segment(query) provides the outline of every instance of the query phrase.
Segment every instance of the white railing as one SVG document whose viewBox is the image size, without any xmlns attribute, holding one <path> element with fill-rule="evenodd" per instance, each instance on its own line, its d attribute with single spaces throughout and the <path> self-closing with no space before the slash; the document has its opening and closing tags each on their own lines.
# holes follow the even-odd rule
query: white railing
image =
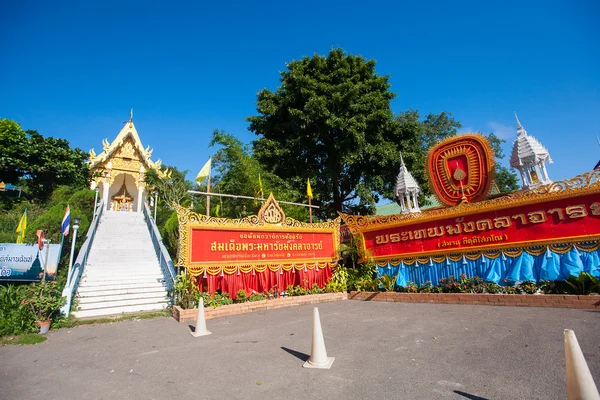
<svg viewBox="0 0 600 400">
<path fill-rule="evenodd" d="M 157 255 L 167 289 L 172 296 L 174 291 L 173 291 L 176 280 L 174 265 L 168 252 L 164 245 L 160 234 L 147 203 L 144 203 L 143 211 L 148 228 L 151 235 L 156 254 Z"/>
<path fill-rule="evenodd" d="M 97 206 L 95 216 L 87 232 L 85 240 L 79 251 L 75 262 L 72 268 L 71 273 L 67 278 L 67 280 L 61 296 L 66 297 L 66 302 L 61 308 L 61 313 L 68 317 L 70 313 L 73 298 L 77 290 L 81 276 L 86 264 L 99 221 L 104 209 L 104 204 L 102 199 Z"/>
</svg>

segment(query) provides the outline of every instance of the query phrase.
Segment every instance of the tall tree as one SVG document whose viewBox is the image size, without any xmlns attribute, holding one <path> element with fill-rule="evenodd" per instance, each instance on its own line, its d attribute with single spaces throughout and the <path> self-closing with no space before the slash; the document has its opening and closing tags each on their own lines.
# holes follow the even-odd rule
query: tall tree
<svg viewBox="0 0 600 400">
<path fill-rule="evenodd" d="M 501 164 L 501 160 L 503 160 L 505 156 L 501 146 L 507 141 L 500 138 L 493 133 L 490 133 L 486 136 L 489 141 L 492 148 L 495 154 L 496 162 L 494 169 L 495 171 L 495 180 L 501 194 L 517 190 L 519 189 L 519 179 L 513 168 L 509 169 Z"/>
<path fill-rule="evenodd" d="M 47 199 L 55 188 L 61 185 L 71 185 L 81 190 L 89 185 L 89 171 L 86 161 L 88 157 L 87 153 L 78 148 L 72 149 L 66 139 L 49 137 L 45 138 L 35 130 L 27 130 L 26 175 L 26 186 L 31 195 L 40 199 Z"/>
<path fill-rule="evenodd" d="M 400 132 L 400 136 L 404 139 L 401 144 L 401 149 L 404 161 L 414 177 L 420 185 L 423 192 L 421 200 L 421 204 L 426 204 L 426 197 L 431 194 L 425 169 L 427 155 L 430 148 L 438 142 L 448 137 L 456 135 L 461 125 L 459 121 L 455 120 L 450 112 L 442 112 L 438 114 L 430 113 L 422 120 L 418 110 L 409 110 L 399 113 L 396 117 Z M 389 184 L 384 193 L 385 198 L 393 199 L 393 188 L 395 184 L 395 178 L 399 168 L 390 170 L 386 180 Z M 397 164 L 399 167 L 399 159 Z"/>
<path fill-rule="evenodd" d="M 7 119 L 0 119 L 0 181 L 5 183 L 16 184 L 25 173 L 27 165 L 26 159 L 27 145 L 26 134 L 17 122 Z"/>
<path fill-rule="evenodd" d="M 315 200 L 323 206 L 321 217 L 334 217 L 337 211 L 371 212 L 386 186 L 384 175 L 398 164 L 400 136 L 396 121 L 390 107 L 390 102 L 396 95 L 389 90 L 388 76 L 379 76 L 375 70 L 375 61 L 348 54 L 342 49 L 334 49 L 326 56 L 316 55 L 288 63 L 287 70 L 281 72 L 281 85 L 275 92 L 263 88 L 258 94 L 257 105 L 258 116 L 247 117 L 250 124 L 249 129 L 259 137 L 254 143 L 254 153 L 259 161 L 271 172 L 297 187 L 305 187 L 307 179 L 311 179 Z"/>
</svg>

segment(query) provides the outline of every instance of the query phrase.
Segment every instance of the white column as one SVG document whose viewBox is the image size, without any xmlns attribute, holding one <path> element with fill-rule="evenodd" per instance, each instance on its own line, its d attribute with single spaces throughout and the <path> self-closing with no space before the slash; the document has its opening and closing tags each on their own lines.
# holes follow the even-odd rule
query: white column
<svg viewBox="0 0 600 400">
<path fill-rule="evenodd" d="M 103 197 L 105 204 L 105 210 L 110 210 L 109 190 L 109 177 L 108 175 L 104 177 L 103 193 Z"/>
<path fill-rule="evenodd" d="M 137 211 L 136 209 L 137 212 L 141 212 L 142 210 L 142 205 L 143 187 L 141 183 L 140 184 L 138 190 Z"/>
<path fill-rule="evenodd" d="M 545 162 L 541 161 L 541 166 L 544 174 L 545 180 L 546 183 L 550 183 L 552 181 L 549 178 L 545 164 Z"/>
<path fill-rule="evenodd" d="M 418 203 L 418 196 L 416 192 L 413 192 L 413 193 L 414 210 L 419 213 L 420 209 Z"/>
<path fill-rule="evenodd" d="M 538 177 L 538 180 L 540 184 L 544 184 L 546 183 L 544 175 L 543 175 L 539 165 L 538 163 L 535 163 L 534 166 L 536 173 Z"/>
</svg>

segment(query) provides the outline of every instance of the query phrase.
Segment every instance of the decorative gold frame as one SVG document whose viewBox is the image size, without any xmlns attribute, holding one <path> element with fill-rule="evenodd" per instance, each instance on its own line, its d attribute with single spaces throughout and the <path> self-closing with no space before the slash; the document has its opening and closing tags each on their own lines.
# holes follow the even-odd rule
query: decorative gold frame
<svg viewBox="0 0 600 400">
<path fill-rule="evenodd" d="M 246 272 L 251 269 L 261 273 L 266 268 L 280 268 L 287 271 L 293 268 L 297 270 L 308 268 L 317 268 L 336 263 L 339 257 L 340 216 L 331 221 L 316 223 L 305 223 L 286 217 L 271 193 L 261 208 L 258 214 L 239 219 L 231 219 L 201 215 L 175 204 L 179 225 L 179 250 L 177 266 L 184 267 L 193 270 L 192 276 L 207 272 L 214 275 L 223 272 L 230 274 L 239 271 Z M 293 233 L 331 233 L 333 242 L 333 254 L 332 258 L 302 259 L 268 260 L 261 261 L 191 262 L 191 230 L 199 228 L 209 230 L 220 230 L 237 231 L 248 230 Z M 264 217 L 266 212 L 281 213 L 274 218 L 280 222 L 270 223 Z"/>
<path fill-rule="evenodd" d="M 478 142 L 482 146 L 488 165 L 487 164 L 488 171 L 481 171 L 480 174 L 488 176 L 486 188 L 482 192 L 481 198 L 476 200 L 484 199 L 489 193 L 491 186 L 494 181 L 495 175 L 494 167 L 495 163 L 494 153 L 487 139 L 482 135 L 475 133 L 468 133 L 450 137 L 439 142 L 428 150 L 425 162 L 425 168 L 432 192 L 441 203 L 451 206 L 438 192 L 435 186 L 436 179 L 433 172 L 430 167 L 430 159 L 438 149 L 458 139 L 472 139 Z M 452 156 L 463 154 L 467 157 L 467 161 L 471 158 L 464 149 L 460 149 L 460 144 L 456 149 L 452 150 Z M 472 187 L 471 174 L 469 174 L 469 179 L 468 186 Z M 449 171 L 443 166 L 436 165 L 438 168 L 442 167 L 449 175 Z M 447 160 L 448 156 L 442 156 L 443 160 Z M 453 187 L 455 186 L 450 180 L 449 184 Z M 440 175 L 440 180 L 444 179 Z"/>
<path fill-rule="evenodd" d="M 368 254 L 364 241 L 364 233 L 376 230 L 400 227 L 417 223 L 446 219 L 457 218 L 475 214 L 513 208 L 549 201 L 560 200 L 593 194 L 598 194 L 600 200 L 600 170 L 595 170 L 577 176 L 568 180 L 560 181 L 528 190 L 518 191 L 493 199 L 470 203 L 462 203 L 456 206 L 417 213 L 409 213 L 405 214 L 357 216 L 339 213 L 342 219 L 348 226 L 355 239 L 362 261 L 376 260 Z M 583 236 L 539 241 L 533 246 L 541 246 L 565 243 L 599 240 L 600 236 Z M 476 251 L 488 248 L 500 249 L 505 248 L 519 248 L 530 247 L 513 244 L 499 245 L 476 246 L 470 247 L 463 252 Z M 456 249 L 423 252 L 428 255 L 457 254 L 461 252 Z M 376 259 L 394 258 L 400 259 L 404 256 L 381 256 Z M 414 259 L 414 254 L 405 256 Z"/>
</svg>

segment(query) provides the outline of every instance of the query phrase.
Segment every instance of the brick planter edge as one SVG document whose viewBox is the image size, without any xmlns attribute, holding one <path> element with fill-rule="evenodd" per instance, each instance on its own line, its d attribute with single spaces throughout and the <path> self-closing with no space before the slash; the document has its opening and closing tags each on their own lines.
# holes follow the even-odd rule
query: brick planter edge
<svg viewBox="0 0 600 400">
<path fill-rule="evenodd" d="M 205 319 L 211 319 L 221 317 L 275 309 L 301 305 L 308 304 L 312 304 L 344 300 L 348 299 L 348 293 L 328 293 L 324 294 L 320 294 L 300 296 L 285 297 L 276 299 L 242 303 L 220 306 L 215 308 L 209 307 L 205 307 Z M 195 322 L 198 311 L 197 309 L 183 309 L 175 304 L 172 308 L 172 316 L 180 323 Z"/>
<path fill-rule="evenodd" d="M 450 293 L 408 293 L 386 292 L 357 292 L 353 291 L 348 294 L 348 299 L 352 300 L 420 303 L 451 304 L 486 305 L 501 306 L 540 307 L 566 308 L 589 309 L 600 310 L 600 295 L 588 295 L 584 296 L 576 295 L 526 295 L 486 294 Z"/>
</svg>

